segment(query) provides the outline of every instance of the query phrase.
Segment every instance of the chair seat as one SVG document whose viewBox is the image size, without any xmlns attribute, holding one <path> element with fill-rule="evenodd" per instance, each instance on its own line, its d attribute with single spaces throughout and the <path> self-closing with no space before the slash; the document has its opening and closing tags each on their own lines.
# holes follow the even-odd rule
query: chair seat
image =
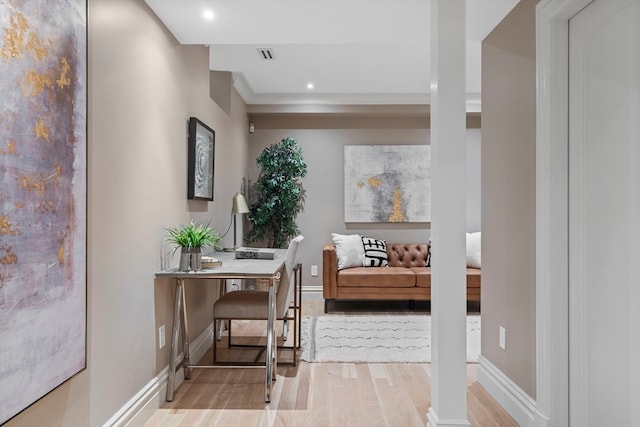
<svg viewBox="0 0 640 427">
<path fill-rule="evenodd" d="M 268 292 L 244 290 L 240 290 L 227 293 L 214 304 L 214 318 L 219 319 L 231 319 L 256 320 L 266 319 L 268 315 Z M 279 316 L 277 320 L 283 320 Z"/>
</svg>

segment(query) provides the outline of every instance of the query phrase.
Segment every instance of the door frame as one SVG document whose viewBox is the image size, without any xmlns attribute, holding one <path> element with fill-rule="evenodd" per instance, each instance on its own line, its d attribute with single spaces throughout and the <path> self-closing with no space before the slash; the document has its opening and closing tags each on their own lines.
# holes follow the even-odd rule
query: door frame
<svg viewBox="0 0 640 427">
<path fill-rule="evenodd" d="M 541 0 L 536 10 L 537 90 L 536 125 L 536 350 L 536 426 L 569 426 L 569 319 L 568 196 L 568 142 L 569 36 L 569 20 L 593 0 Z"/>
</svg>

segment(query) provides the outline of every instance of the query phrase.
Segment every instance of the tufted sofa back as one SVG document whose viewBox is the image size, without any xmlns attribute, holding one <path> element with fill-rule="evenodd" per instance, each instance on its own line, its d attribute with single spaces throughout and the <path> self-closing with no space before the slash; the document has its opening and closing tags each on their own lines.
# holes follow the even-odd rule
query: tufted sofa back
<svg viewBox="0 0 640 427">
<path fill-rule="evenodd" d="M 387 243 L 387 247 L 388 263 L 390 267 L 404 267 L 408 268 L 415 267 L 425 267 L 429 252 L 429 244 L 407 243 Z"/>
</svg>

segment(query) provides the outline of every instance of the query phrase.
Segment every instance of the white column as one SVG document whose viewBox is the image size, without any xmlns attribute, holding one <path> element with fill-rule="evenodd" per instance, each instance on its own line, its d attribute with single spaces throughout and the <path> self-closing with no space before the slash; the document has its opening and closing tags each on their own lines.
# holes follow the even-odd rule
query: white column
<svg viewBox="0 0 640 427">
<path fill-rule="evenodd" d="M 432 171 L 432 227 L 431 231 L 433 248 L 432 269 L 432 402 L 427 414 L 429 427 L 468 426 L 466 400 L 466 222 L 465 69 L 465 2 L 461 0 L 432 0 L 431 6 L 431 129 Z"/>
</svg>

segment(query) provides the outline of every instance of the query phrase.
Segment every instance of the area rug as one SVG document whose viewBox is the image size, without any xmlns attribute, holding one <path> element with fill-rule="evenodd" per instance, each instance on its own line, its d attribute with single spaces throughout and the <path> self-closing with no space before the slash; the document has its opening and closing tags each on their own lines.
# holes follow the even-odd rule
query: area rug
<svg viewBox="0 0 640 427">
<path fill-rule="evenodd" d="M 431 363 L 431 315 L 383 315 L 371 316 L 349 315 L 328 315 L 315 317 L 304 317 L 302 324 L 302 360 L 309 362 L 394 363 Z M 467 315 L 467 362 L 477 362 L 480 351 L 480 315 Z"/>
</svg>

